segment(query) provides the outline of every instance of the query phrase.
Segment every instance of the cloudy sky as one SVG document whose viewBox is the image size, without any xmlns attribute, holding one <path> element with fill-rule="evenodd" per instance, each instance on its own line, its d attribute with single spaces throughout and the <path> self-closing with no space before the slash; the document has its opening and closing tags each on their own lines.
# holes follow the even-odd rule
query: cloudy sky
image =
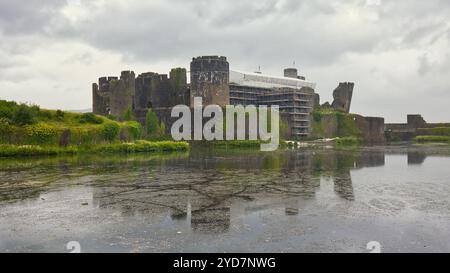
<svg viewBox="0 0 450 273">
<path fill-rule="evenodd" d="M 227 56 L 232 69 L 254 71 L 260 66 L 263 73 L 281 75 L 283 67 L 292 66 L 293 62 L 308 79 L 317 83 L 317 90 L 323 101 L 332 99 L 332 92 L 339 82 L 352 81 L 356 83 L 352 111 L 370 116 L 385 116 L 388 122 L 404 122 L 408 113 L 422 113 L 427 121 L 450 121 L 450 0 L 255 0 L 148 0 L 30 0 L 24 1 L 0 0 L 0 99 L 32 103 L 53 109 L 85 109 L 91 107 L 91 84 L 104 75 L 118 75 L 121 70 L 133 70 L 137 73 L 149 71 L 167 73 L 171 67 L 188 67 L 192 56 L 215 54 Z"/>
</svg>

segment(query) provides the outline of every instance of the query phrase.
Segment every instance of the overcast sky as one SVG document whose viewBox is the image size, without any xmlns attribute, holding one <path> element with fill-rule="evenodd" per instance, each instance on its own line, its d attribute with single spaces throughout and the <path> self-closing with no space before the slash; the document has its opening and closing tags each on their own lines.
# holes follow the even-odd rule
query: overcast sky
<svg viewBox="0 0 450 273">
<path fill-rule="evenodd" d="M 32 103 L 53 109 L 91 109 L 91 84 L 104 75 L 119 75 L 121 70 L 134 70 L 137 74 L 148 71 L 167 73 L 171 67 L 188 67 L 193 56 L 214 54 L 227 56 L 232 69 L 254 71 L 260 66 L 263 73 L 281 75 L 284 67 L 292 66 L 294 61 L 302 74 L 309 80 L 317 83 L 317 90 L 323 101 L 332 100 L 332 92 L 339 82 L 348 81 L 356 82 L 352 111 L 370 116 L 385 116 L 387 122 L 403 122 L 407 113 L 421 113 L 427 121 L 450 121 L 450 0 L 341 0 L 257 0 L 253 1 L 207 0 L 30 0 L 24 1 L 0 0 L 0 99 Z"/>
</svg>

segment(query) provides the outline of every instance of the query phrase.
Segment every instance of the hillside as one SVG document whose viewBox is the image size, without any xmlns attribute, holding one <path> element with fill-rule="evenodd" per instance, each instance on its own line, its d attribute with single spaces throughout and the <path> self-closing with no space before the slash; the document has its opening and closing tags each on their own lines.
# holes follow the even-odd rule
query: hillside
<svg viewBox="0 0 450 273">
<path fill-rule="evenodd" d="M 71 113 L 58 110 L 44 110 L 37 106 L 32 106 L 5 101 L 0 101 L 0 143 L 5 144 L 28 145 L 32 144 L 39 145 L 56 145 L 60 146 L 83 145 L 109 143 L 117 140 L 124 141 L 133 141 L 141 138 L 142 134 L 142 127 L 138 122 L 132 121 L 128 121 L 120 122 L 89 113 Z"/>
</svg>

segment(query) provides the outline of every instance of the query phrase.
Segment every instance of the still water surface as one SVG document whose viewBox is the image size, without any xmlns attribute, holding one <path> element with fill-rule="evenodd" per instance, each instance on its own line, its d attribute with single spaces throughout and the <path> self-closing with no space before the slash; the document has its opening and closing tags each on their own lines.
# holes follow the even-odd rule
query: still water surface
<svg viewBox="0 0 450 273">
<path fill-rule="evenodd" d="M 429 147 L 395 146 L 391 147 L 370 147 L 353 150 L 337 150 L 332 148 L 310 149 L 295 151 L 279 151 L 274 153 L 193 150 L 188 153 L 153 156 L 95 156 L 13 160 L 0 159 L 0 252 L 68 252 L 65 245 L 70 241 L 79 241 L 82 252 L 369 252 L 366 247 L 369 241 L 379 241 L 383 252 L 450 252 L 450 148 L 446 146 Z"/>
</svg>

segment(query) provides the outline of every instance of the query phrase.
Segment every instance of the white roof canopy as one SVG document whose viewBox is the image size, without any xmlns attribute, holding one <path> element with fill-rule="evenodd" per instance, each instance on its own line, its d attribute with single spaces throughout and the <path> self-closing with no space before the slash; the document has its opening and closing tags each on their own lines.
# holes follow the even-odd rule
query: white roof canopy
<svg viewBox="0 0 450 273">
<path fill-rule="evenodd" d="M 307 87 L 315 89 L 316 84 L 314 83 L 299 79 L 284 77 L 271 76 L 257 73 L 236 71 L 234 70 L 230 70 L 230 83 L 234 83 L 240 85 L 253 87 L 266 88 L 279 88 L 283 87 L 299 89 L 303 87 Z"/>
</svg>

